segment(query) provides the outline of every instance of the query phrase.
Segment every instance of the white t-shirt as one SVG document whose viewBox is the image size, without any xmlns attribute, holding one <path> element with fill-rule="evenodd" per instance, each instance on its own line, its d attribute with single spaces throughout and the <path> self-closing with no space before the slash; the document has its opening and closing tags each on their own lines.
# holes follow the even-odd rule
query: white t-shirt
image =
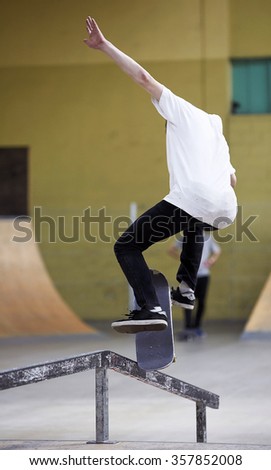
<svg viewBox="0 0 271 470">
<path fill-rule="evenodd" d="M 233 223 L 237 212 L 237 200 L 233 189 L 230 184 L 230 177 L 235 171 L 230 162 L 229 149 L 222 132 L 222 121 L 219 116 L 209 114 L 197 108 L 183 99 L 175 95 L 168 89 L 164 87 L 159 101 L 152 97 L 152 101 L 158 111 L 167 121 L 167 160 L 170 179 L 170 193 L 163 199 L 182 209 L 192 216 L 217 228 L 223 228 Z"/>
</svg>

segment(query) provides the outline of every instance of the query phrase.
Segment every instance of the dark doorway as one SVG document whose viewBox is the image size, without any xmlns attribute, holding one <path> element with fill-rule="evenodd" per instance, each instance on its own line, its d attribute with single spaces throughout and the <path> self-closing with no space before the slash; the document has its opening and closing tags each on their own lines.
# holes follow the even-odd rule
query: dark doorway
<svg viewBox="0 0 271 470">
<path fill-rule="evenodd" d="M 0 216 L 23 216 L 28 215 L 28 147 L 2 147 L 0 150 Z"/>
</svg>

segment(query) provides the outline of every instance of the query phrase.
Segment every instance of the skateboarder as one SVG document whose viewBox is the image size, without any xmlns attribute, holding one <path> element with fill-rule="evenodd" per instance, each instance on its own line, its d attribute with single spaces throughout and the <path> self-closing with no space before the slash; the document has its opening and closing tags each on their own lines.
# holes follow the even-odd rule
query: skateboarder
<svg viewBox="0 0 271 470">
<path fill-rule="evenodd" d="M 236 182 L 235 171 L 230 162 L 228 147 L 222 132 L 222 122 L 219 116 L 206 113 L 176 95 L 156 80 L 141 66 L 106 39 L 93 18 L 88 17 L 86 21 L 88 36 L 84 41 L 88 47 L 101 51 L 114 61 L 120 69 L 151 95 L 153 103 L 157 110 L 167 122 L 166 136 L 167 146 L 167 159 L 170 178 L 170 192 L 162 200 L 142 215 L 120 236 L 115 245 L 115 253 L 119 263 L 129 283 L 133 289 L 139 309 L 131 312 L 127 318 L 112 323 L 113 329 L 117 324 L 118 332 L 123 327 L 124 331 L 134 333 L 147 329 L 152 330 L 167 328 L 167 318 L 158 301 L 149 270 L 142 253 L 153 244 L 176 234 L 181 231 L 187 239 L 180 257 L 181 262 L 176 276 L 180 286 L 174 291 L 174 300 L 189 308 L 193 308 L 195 300 L 194 292 L 203 246 L 203 229 L 207 227 L 211 229 L 223 228 L 233 223 L 237 210 L 237 202 L 233 188 Z"/>
</svg>

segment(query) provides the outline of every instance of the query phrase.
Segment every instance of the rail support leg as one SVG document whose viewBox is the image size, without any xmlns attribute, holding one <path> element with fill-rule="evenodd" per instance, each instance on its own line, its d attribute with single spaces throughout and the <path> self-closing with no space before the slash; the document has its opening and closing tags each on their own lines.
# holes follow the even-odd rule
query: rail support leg
<svg viewBox="0 0 271 470">
<path fill-rule="evenodd" d="M 96 443 L 102 443 L 109 440 L 109 424 L 108 401 L 108 383 L 107 368 L 103 367 L 97 367 L 96 370 Z"/>
<path fill-rule="evenodd" d="M 207 442 L 207 438 L 206 417 L 206 407 L 202 402 L 198 401 L 196 403 L 196 420 L 197 438 L 197 442 L 201 442 L 203 443 Z"/>
</svg>

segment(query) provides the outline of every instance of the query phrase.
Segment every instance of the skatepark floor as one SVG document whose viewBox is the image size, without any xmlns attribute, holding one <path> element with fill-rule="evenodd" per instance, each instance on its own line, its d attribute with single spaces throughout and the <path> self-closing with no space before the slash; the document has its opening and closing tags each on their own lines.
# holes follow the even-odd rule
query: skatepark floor
<svg viewBox="0 0 271 470">
<path fill-rule="evenodd" d="M 109 370 L 109 443 L 95 444 L 95 374 L 93 370 L 4 391 L 1 392 L 0 420 L 1 424 L 0 449 L 119 449 L 271 449 L 271 369 L 270 365 L 271 341 L 240 340 L 243 325 L 230 323 L 206 324 L 207 337 L 202 340 L 187 342 L 175 342 L 177 361 L 162 372 L 220 395 L 220 408 L 216 410 L 207 408 L 207 444 L 196 443 L 196 408 L 194 403 Z M 113 332 L 107 323 L 94 325 L 99 331 L 100 335 L 0 338 L 1 370 L 22 367 L 100 350 L 110 350 L 135 360 L 134 337 Z M 174 322 L 175 333 L 182 327 Z"/>
</svg>

